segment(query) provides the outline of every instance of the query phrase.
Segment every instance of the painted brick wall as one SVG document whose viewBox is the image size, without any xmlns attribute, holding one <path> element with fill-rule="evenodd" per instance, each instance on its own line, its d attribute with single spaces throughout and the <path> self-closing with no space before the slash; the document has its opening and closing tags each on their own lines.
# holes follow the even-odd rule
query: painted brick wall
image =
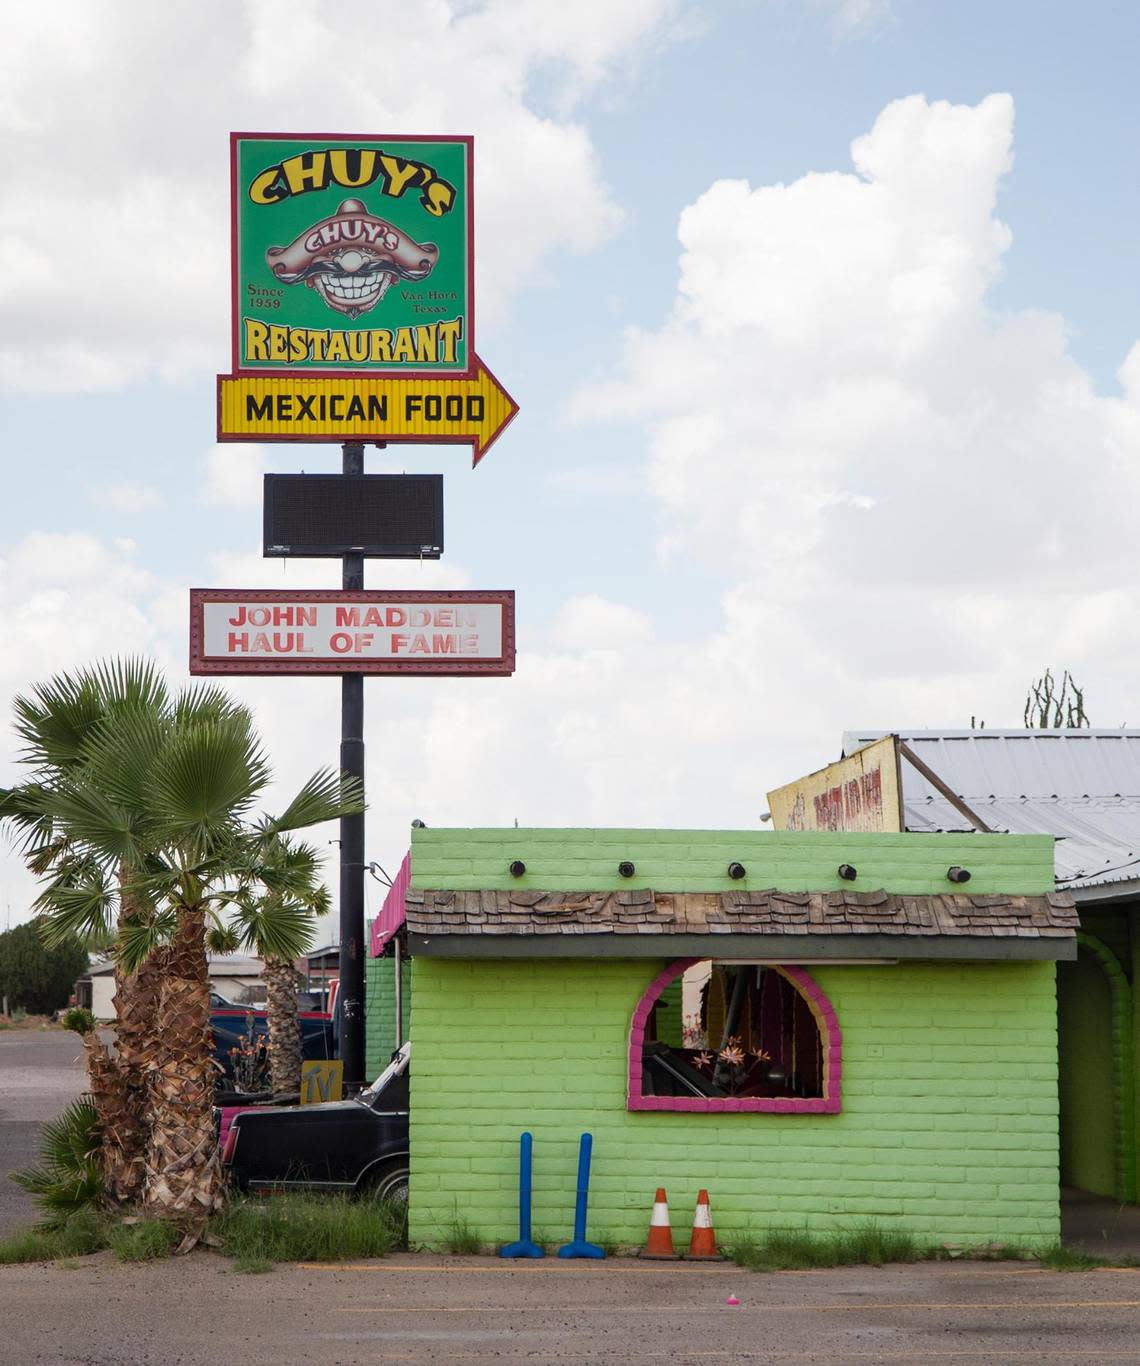
<svg viewBox="0 0 1140 1366">
<path fill-rule="evenodd" d="M 371 1081 L 386 1065 L 395 1046 L 394 956 L 390 953 L 380 958 L 369 957 L 366 964 L 365 1015 L 366 1074 Z M 403 985 L 402 1012 L 404 1039 L 408 1038 L 408 1026 L 410 1019 L 410 965 L 405 958 L 402 971 Z"/>
<path fill-rule="evenodd" d="M 866 835 L 811 832 L 566 829 L 429 829 L 413 829 L 412 883 L 417 888 L 487 889 L 598 890 L 648 886 L 662 891 L 712 891 L 778 887 L 783 890 L 878 889 L 914 894 L 956 891 L 1042 894 L 1054 890 L 1052 836 L 881 834 Z M 967 887 L 956 887 L 945 879 L 947 868 L 956 863 L 969 869 L 973 877 Z M 841 882 L 836 869 L 843 862 L 855 864 L 859 875 L 855 883 Z M 744 863 L 748 876 L 742 881 L 729 880 L 726 867 L 733 861 Z M 634 861 L 637 874 L 627 882 L 616 872 L 619 861 Z M 522 859 L 528 867 L 523 878 L 512 878 L 507 868 L 513 859 Z"/>
<path fill-rule="evenodd" d="M 437 1246 L 458 1211 L 488 1243 L 517 1237 L 517 1135 L 527 1127 L 535 1133 L 535 1231 L 543 1241 L 565 1241 L 571 1234 L 578 1134 L 589 1129 L 595 1136 L 589 1236 L 637 1245 L 643 1240 L 656 1185 L 667 1186 L 677 1235 L 684 1239 L 699 1186 L 710 1190 L 718 1235 L 773 1226 L 825 1229 L 871 1220 L 933 1240 L 1054 1242 L 1059 1234 L 1055 971 L 1052 963 L 847 965 L 812 969 L 837 1011 L 844 1037 L 843 1112 L 837 1116 L 634 1114 L 624 1108 L 629 1017 L 660 964 L 647 960 L 469 962 L 420 958 L 414 960 L 411 1241 Z M 417 880 L 439 876 L 417 866 Z"/>
</svg>

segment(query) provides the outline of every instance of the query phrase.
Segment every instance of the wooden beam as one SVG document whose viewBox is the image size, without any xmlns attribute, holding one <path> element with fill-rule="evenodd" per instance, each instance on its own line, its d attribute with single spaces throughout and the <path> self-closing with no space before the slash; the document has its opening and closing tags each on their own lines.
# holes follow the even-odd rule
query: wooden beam
<svg viewBox="0 0 1140 1366">
<path fill-rule="evenodd" d="M 981 833 L 996 833 L 924 762 L 920 760 L 910 746 L 900 739 L 898 745 L 899 753 L 962 815 Z"/>
</svg>

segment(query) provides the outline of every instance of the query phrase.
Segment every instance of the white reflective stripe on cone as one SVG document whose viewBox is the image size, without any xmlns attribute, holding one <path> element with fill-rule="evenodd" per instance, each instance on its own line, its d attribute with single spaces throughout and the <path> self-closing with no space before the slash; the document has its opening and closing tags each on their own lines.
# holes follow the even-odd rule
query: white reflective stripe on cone
<svg viewBox="0 0 1140 1366">
<path fill-rule="evenodd" d="M 650 1226 L 662 1226 L 669 1227 L 670 1223 L 667 1203 L 661 1202 L 655 1202 L 653 1206 Z"/>
<path fill-rule="evenodd" d="M 712 1228 L 710 1205 L 706 1202 L 699 1202 L 696 1207 L 693 1228 Z"/>
</svg>

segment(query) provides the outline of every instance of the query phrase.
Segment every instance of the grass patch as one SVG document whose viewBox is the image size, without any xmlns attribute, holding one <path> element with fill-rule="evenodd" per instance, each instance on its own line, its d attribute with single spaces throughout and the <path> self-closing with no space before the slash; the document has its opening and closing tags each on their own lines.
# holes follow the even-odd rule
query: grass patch
<svg viewBox="0 0 1140 1366">
<path fill-rule="evenodd" d="M 879 1265 L 920 1260 L 930 1254 L 916 1243 L 912 1235 L 902 1230 L 885 1230 L 875 1225 L 866 1225 L 847 1231 L 823 1234 L 812 1234 L 802 1230 L 770 1229 L 758 1239 L 743 1239 L 724 1248 L 729 1259 L 748 1269 L 758 1271 L 795 1270 L 853 1265 Z"/>
<path fill-rule="evenodd" d="M 107 1244 L 120 1262 L 140 1262 L 169 1257 L 182 1239 L 181 1231 L 173 1224 L 157 1219 L 143 1219 L 136 1222 L 113 1225 L 107 1233 Z"/>
<path fill-rule="evenodd" d="M 1128 1265 L 1127 1261 L 1115 1262 L 1106 1257 L 1097 1257 L 1076 1247 L 1062 1247 L 1060 1242 L 1037 1253 L 1040 1264 L 1053 1272 L 1090 1272 L 1101 1266 L 1121 1266 Z"/>
<path fill-rule="evenodd" d="M 232 1268 L 235 1272 L 243 1274 L 263 1274 L 274 1270 L 275 1263 L 268 1257 L 256 1254 L 244 1254 L 233 1258 Z"/>
<path fill-rule="evenodd" d="M 483 1239 L 470 1225 L 464 1216 L 456 1209 L 449 1227 L 442 1240 L 443 1250 L 454 1255 L 478 1255 L 483 1249 Z"/>
<path fill-rule="evenodd" d="M 16 1233 L 0 1241 L 0 1266 L 32 1262 L 64 1260 L 97 1252 L 108 1246 L 109 1224 L 106 1218 L 91 1210 L 83 1210 L 54 1226 L 30 1228 Z"/>
<path fill-rule="evenodd" d="M 283 1195 L 271 1197 L 264 1202 L 251 1199 L 236 1201 L 212 1223 L 212 1232 L 218 1239 L 222 1253 L 233 1258 L 243 1270 L 268 1269 L 260 1263 L 284 1261 L 326 1261 L 385 1256 L 400 1246 L 404 1215 L 401 1209 L 381 1202 L 352 1200 L 338 1196 Z"/>
</svg>

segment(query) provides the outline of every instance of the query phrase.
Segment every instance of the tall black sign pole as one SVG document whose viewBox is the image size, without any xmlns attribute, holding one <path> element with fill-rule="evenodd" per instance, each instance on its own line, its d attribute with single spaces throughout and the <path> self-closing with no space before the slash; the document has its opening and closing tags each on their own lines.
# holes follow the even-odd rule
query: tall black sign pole
<svg viewBox="0 0 1140 1366">
<path fill-rule="evenodd" d="M 355 1094 L 364 1084 L 365 1041 L 364 1036 L 364 846 L 365 813 L 340 818 L 340 949 L 339 953 L 340 1045 L 345 1095 Z M 342 674 L 340 767 L 364 783 L 363 697 L 363 673 Z M 363 589 L 364 558 L 362 554 L 343 555 L 342 588 L 346 590 Z M 342 474 L 359 475 L 364 473 L 364 446 L 355 442 L 343 445 Z"/>
</svg>

